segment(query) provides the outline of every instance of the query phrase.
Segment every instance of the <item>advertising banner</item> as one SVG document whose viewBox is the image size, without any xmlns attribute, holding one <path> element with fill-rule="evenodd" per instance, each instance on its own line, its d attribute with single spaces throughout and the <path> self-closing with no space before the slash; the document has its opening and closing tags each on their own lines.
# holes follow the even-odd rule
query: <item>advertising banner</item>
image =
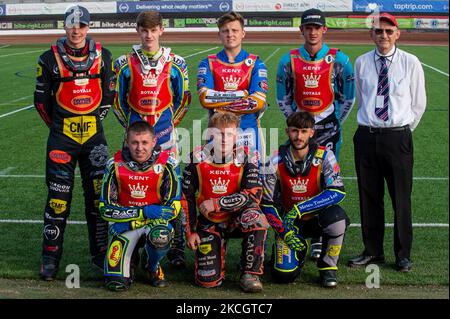
<svg viewBox="0 0 450 319">
<path fill-rule="evenodd" d="M 414 27 L 417 29 L 427 29 L 444 30 L 448 30 L 449 28 L 449 19 L 431 19 L 418 18 L 414 19 Z"/>
<path fill-rule="evenodd" d="M 11 22 L 0 22 L 0 30 L 9 30 L 13 29 L 13 23 Z"/>
<path fill-rule="evenodd" d="M 254 18 L 248 18 L 244 19 L 245 26 L 250 27 L 293 27 L 293 18 L 272 18 L 256 17 Z M 204 27 L 217 28 L 217 18 L 185 18 L 183 19 L 173 19 L 174 22 L 173 25 L 174 28 L 194 27 Z"/>
<path fill-rule="evenodd" d="M 0 4 L 0 16 L 6 15 L 6 6 L 4 4 Z"/>
<path fill-rule="evenodd" d="M 255 18 L 249 18 L 245 19 L 246 21 L 246 26 L 251 27 L 293 27 L 293 18 L 265 18 L 257 17 Z"/>
<path fill-rule="evenodd" d="M 76 3 L 65 3 L 32 3 L 10 4 L 6 4 L 6 15 L 57 15 L 62 14 L 70 7 Z M 104 13 L 116 13 L 116 2 L 83 2 L 82 5 L 88 9 L 91 14 Z"/>
<path fill-rule="evenodd" d="M 353 12 L 372 12 L 377 10 L 384 12 L 391 12 L 414 13 L 449 13 L 449 1 L 423 1 L 401 0 L 353 0 Z"/>
<path fill-rule="evenodd" d="M 32 21 L 26 21 L 24 22 L 13 22 L 13 29 L 16 30 L 35 30 L 39 29 L 43 30 L 48 29 L 55 29 L 56 25 L 56 22 L 52 21 L 38 21 L 40 22 Z"/>
<path fill-rule="evenodd" d="M 202 0 L 194 1 L 144 1 L 122 2 L 117 2 L 117 13 L 132 13 L 152 10 L 164 13 L 187 12 L 227 12 L 232 10 L 232 0 L 215 1 L 213 0 Z"/>
<path fill-rule="evenodd" d="M 302 12 L 311 8 L 316 8 L 326 12 L 352 12 L 352 0 L 280 0 L 276 1 L 270 0 L 233 0 L 233 10 L 240 12 Z"/>
<path fill-rule="evenodd" d="M 217 18 L 185 18 L 183 19 L 174 19 L 174 22 L 173 27 L 175 28 L 196 27 L 208 27 L 217 28 Z"/>
<path fill-rule="evenodd" d="M 327 17 L 326 22 L 328 28 L 351 29 L 367 29 L 371 27 L 371 19 L 361 18 L 335 18 Z M 410 18 L 398 18 L 397 21 L 399 25 L 400 29 L 414 29 L 414 19 Z"/>
</svg>

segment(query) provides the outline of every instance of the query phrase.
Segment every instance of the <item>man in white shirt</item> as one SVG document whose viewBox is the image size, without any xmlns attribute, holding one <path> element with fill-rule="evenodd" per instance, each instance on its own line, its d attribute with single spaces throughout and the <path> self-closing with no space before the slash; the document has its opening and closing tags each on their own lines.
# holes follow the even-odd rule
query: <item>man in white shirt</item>
<svg viewBox="0 0 450 319">
<path fill-rule="evenodd" d="M 369 264 L 385 263 L 383 248 L 384 226 L 384 180 L 386 180 L 394 211 L 394 248 L 397 271 L 409 272 L 412 266 L 410 255 L 412 240 L 411 196 L 412 188 L 413 152 L 412 130 L 416 128 L 425 110 L 426 104 L 426 97 L 423 68 L 417 57 L 399 49 L 395 44 L 400 36 L 400 31 L 395 17 L 385 12 L 373 18 L 370 34 L 377 48 L 359 57 L 355 63 L 355 75 L 358 106 L 357 120 L 359 125 L 354 137 L 355 163 L 358 181 L 363 241 L 365 248 L 362 254 L 349 261 L 348 265 L 352 267 L 365 266 Z"/>
</svg>

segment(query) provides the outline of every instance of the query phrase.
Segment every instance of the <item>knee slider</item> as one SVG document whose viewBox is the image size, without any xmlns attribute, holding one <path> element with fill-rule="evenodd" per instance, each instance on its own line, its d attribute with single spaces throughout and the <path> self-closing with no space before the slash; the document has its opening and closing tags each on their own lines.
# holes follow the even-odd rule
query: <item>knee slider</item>
<svg viewBox="0 0 450 319">
<path fill-rule="evenodd" d="M 150 245 L 156 249 L 162 249 L 167 248 L 170 244 L 173 237 L 173 228 L 168 225 L 159 224 L 152 226 L 147 235 L 147 241 Z"/>
<path fill-rule="evenodd" d="M 324 209 L 319 215 L 319 224 L 324 228 L 339 221 L 343 220 L 347 221 L 346 222 L 347 227 L 349 223 L 349 219 L 346 214 L 344 210 L 338 205 L 334 205 Z"/>
</svg>

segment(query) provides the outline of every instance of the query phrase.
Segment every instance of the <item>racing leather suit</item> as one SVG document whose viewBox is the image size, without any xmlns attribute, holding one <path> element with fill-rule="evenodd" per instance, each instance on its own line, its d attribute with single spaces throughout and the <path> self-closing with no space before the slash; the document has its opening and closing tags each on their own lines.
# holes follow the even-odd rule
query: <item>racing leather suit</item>
<svg viewBox="0 0 450 319">
<path fill-rule="evenodd" d="M 337 204 L 345 198 L 345 192 L 339 166 L 332 151 L 316 144 L 310 144 L 308 153 L 304 161 L 295 161 L 288 142 L 280 147 L 278 152 L 273 155 L 268 165 L 268 170 L 263 179 L 264 193 L 261 207 L 266 216 L 269 223 L 276 232 L 274 248 L 272 270 L 275 279 L 282 282 L 291 282 L 299 275 L 305 259 L 306 251 L 292 251 L 283 239 L 289 231 L 294 231 L 294 235 L 304 238 L 316 236 L 323 236 L 322 250 L 317 263 L 319 270 L 336 270 L 345 231 L 349 221 L 344 210 Z"/>
<path fill-rule="evenodd" d="M 240 116 L 240 133 L 238 136 L 237 146 L 247 146 L 257 158 L 259 163 L 263 162 L 265 155 L 265 147 L 263 134 L 260 125 L 260 121 L 266 108 L 266 95 L 268 90 L 267 69 L 263 62 L 256 55 L 250 54 L 243 50 L 237 55 L 234 63 L 230 63 L 224 49 L 216 55 L 210 55 L 205 59 L 200 62 L 198 70 L 197 87 L 201 106 L 209 110 L 209 118 L 217 111 L 228 111 Z"/>
<path fill-rule="evenodd" d="M 231 159 L 216 162 L 212 148 L 212 142 L 195 150 L 190 155 L 191 162 L 185 168 L 183 177 L 182 186 L 183 193 L 182 204 L 187 212 L 187 237 L 196 232 L 199 236 L 201 243 L 195 253 L 195 282 L 204 287 L 212 287 L 220 285 L 225 275 L 225 260 L 227 239 L 235 237 L 243 238 L 240 264 L 241 272 L 259 275 L 263 275 L 264 251 L 264 245 L 269 225 L 259 206 L 262 193 L 262 187 L 258 170 L 258 164 L 255 158 L 251 159 L 247 148 L 241 147 L 236 148 Z M 197 217 L 197 208 L 203 201 L 213 198 L 215 210 L 206 216 L 201 214 Z"/>
<path fill-rule="evenodd" d="M 298 111 L 307 111 L 314 115 L 315 121 L 315 138 L 317 143 L 332 150 L 338 160 L 342 138 L 341 129 L 353 106 L 355 99 L 355 90 L 353 69 L 349 58 L 339 50 L 324 44 L 314 57 L 310 56 L 304 46 L 293 50 L 283 56 L 279 62 L 276 79 L 277 87 L 277 104 L 287 118 L 291 113 Z"/>
<path fill-rule="evenodd" d="M 46 182 L 48 189 L 48 196 L 44 214 L 43 247 L 43 256 L 53 258 L 58 264 L 63 251 L 63 239 L 67 219 L 70 213 L 71 202 L 74 183 L 74 172 L 78 161 L 79 164 L 85 201 L 85 212 L 87 221 L 91 256 L 96 265 L 102 264 L 107 247 L 107 223 L 99 216 L 98 205 L 102 178 L 108 155 L 107 145 L 101 121 L 106 116 L 113 101 L 114 94 L 115 76 L 112 67 L 112 57 L 111 52 L 89 38 L 86 39 L 86 46 L 81 49 L 72 49 L 65 42 L 65 38 L 60 38 L 53 47 L 39 57 L 37 67 L 36 88 L 34 94 L 34 105 L 50 131 L 47 144 L 46 169 Z"/>
<path fill-rule="evenodd" d="M 157 144 L 161 146 L 163 150 L 167 150 L 179 161 L 179 150 L 177 144 L 177 137 L 176 128 L 186 113 L 191 100 L 191 95 L 189 88 L 188 70 L 184 59 L 172 53 L 170 48 L 163 47 L 153 56 L 142 50 L 141 45 L 134 45 L 132 52 L 121 56 L 116 60 L 114 65 L 117 76 L 116 96 L 114 106 L 114 111 L 119 121 L 125 128 L 135 121 L 144 120 L 154 127 Z M 184 255 L 184 229 L 185 217 L 183 211 L 171 223 L 175 230 L 172 250 L 169 254 Z M 175 169 L 180 179 L 182 174 L 178 165 Z"/>
<path fill-rule="evenodd" d="M 144 241 L 147 258 L 145 268 L 155 273 L 161 260 L 168 252 L 173 235 L 173 229 L 169 221 L 176 218 L 180 204 L 181 188 L 174 168 L 178 165 L 175 158 L 171 157 L 167 151 L 162 151 L 160 146 L 156 146 L 147 162 L 140 164 L 132 160 L 129 149 L 125 148 L 115 154 L 114 158 L 109 160 L 103 181 L 100 202 L 100 209 L 101 215 L 105 220 L 115 223 L 110 226 L 110 237 L 108 253 L 105 261 L 104 272 L 106 280 L 120 281 L 128 284 L 133 280 L 130 268 L 133 252 L 140 247 L 140 241 Z M 164 208 L 174 208 L 169 210 Z"/>
</svg>

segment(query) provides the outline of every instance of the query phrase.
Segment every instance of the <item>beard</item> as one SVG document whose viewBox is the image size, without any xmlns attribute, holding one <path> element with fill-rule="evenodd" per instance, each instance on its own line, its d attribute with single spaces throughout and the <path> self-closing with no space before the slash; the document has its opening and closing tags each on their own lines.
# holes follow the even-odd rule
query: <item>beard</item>
<svg viewBox="0 0 450 319">
<path fill-rule="evenodd" d="M 303 141 L 305 142 L 299 145 L 301 146 L 296 146 L 295 142 L 297 142 L 300 140 L 290 140 L 290 143 L 292 147 L 296 150 L 303 150 L 308 147 L 309 143 L 309 139 L 305 141 Z"/>
</svg>

